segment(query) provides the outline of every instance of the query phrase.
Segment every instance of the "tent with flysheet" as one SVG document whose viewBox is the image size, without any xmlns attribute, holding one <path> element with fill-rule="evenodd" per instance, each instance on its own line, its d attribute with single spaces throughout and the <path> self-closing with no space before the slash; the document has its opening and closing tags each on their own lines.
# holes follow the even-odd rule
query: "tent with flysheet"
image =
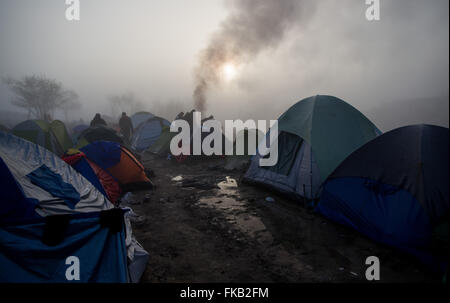
<svg viewBox="0 0 450 303">
<path fill-rule="evenodd" d="M 136 158 L 131 151 L 117 142 L 101 141 L 96 141 L 80 149 L 89 161 L 91 161 L 108 173 L 119 183 L 123 192 L 152 189 L 153 185 L 149 178 L 146 175 L 144 166 Z"/>
<path fill-rule="evenodd" d="M 278 118 L 278 162 L 272 166 L 259 166 L 261 157 L 258 153 L 252 160 L 249 168 L 244 177 L 245 181 L 263 184 L 295 198 L 312 200 L 320 197 L 320 187 L 322 183 L 328 176 L 348 155 L 361 146 L 376 137 L 381 133 L 374 124 L 367 119 L 363 114 L 346 102 L 333 96 L 319 95 L 301 100 L 292 106 Z M 266 135 L 269 143 L 270 130 Z"/>
<path fill-rule="evenodd" d="M 88 159 L 84 153 L 80 151 L 74 149 L 70 149 L 62 158 L 65 162 L 71 165 L 76 171 L 82 175 L 87 179 L 114 204 L 118 203 L 120 197 L 122 192 L 120 185 L 117 180 L 106 171 L 96 164 Z"/>
</svg>

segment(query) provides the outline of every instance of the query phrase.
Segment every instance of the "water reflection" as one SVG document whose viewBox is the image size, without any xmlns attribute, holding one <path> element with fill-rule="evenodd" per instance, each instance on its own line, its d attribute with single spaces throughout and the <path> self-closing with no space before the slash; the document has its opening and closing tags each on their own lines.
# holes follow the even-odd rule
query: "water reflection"
<svg viewBox="0 0 450 303">
<path fill-rule="evenodd" d="M 222 212 L 227 221 L 240 231 L 262 243 L 268 245 L 273 242 L 272 236 L 262 221 L 257 215 L 250 213 L 248 209 L 249 203 L 246 199 L 241 199 L 239 192 L 239 188 L 236 180 L 227 176 L 225 180 L 217 184 L 219 188 L 217 192 L 216 196 L 208 196 L 200 198 L 198 202 L 198 206 L 205 207 L 214 208 Z"/>
</svg>

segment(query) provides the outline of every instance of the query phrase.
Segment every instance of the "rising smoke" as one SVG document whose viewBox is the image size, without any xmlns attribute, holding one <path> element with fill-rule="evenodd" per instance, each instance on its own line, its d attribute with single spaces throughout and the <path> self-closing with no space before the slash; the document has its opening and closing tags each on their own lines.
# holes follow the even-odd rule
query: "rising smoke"
<svg viewBox="0 0 450 303">
<path fill-rule="evenodd" d="M 198 110 L 204 110 L 207 102 L 206 92 L 213 85 L 217 85 L 221 83 L 221 70 L 225 64 L 232 64 L 238 66 L 249 62 L 253 59 L 261 52 L 267 49 L 274 48 L 281 42 L 287 30 L 299 21 L 300 17 L 298 13 L 302 1 L 298 0 L 232 0 L 226 3 L 230 5 L 230 14 L 221 24 L 220 29 L 214 33 L 207 48 L 202 51 L 200 55 L 200 61 L 195 71 L 195 76 L 196 86 L 193 95 L 195 106 Z"/>
</svg>

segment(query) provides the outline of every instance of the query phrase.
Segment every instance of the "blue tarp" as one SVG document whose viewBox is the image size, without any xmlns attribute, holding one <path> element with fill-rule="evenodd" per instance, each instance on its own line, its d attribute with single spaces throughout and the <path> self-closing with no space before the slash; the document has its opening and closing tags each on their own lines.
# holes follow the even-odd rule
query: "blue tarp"
<svg viewBox="0 0 450 303">
<path fill-rule="evenodd" d="M 71 209 L 74 209 L 76 204 L 80 201 L 80 195 L 74 187 L 70 184 L 63 181 L 61 175 L 54 172 L 50 169 L 44 164 L 38 168 L 33 171 L 27 175 L 31 182 L 45 190 L 55 197 L 62 198 Z"/>
<path fill-rule="evenodd" d="M 35 211 L 35 209 L 39 201 L 36 199 L 26 198 L 20 186 L 14 178 L 7 167 L 2 158 L 0 158 L 0 192 L 2 193 L 0 196 L 0 222 L 8 220 L 14 220 L 18 218 L 34 218 L 39 217 Z"/>
</svg>

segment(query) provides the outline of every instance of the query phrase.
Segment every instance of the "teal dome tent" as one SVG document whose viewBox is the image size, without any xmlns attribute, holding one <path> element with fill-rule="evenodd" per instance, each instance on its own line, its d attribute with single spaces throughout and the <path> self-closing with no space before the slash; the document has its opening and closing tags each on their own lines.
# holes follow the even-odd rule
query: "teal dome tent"
<svg viewBox="0 0 450 303">
<path fill-rule="evenodd" d="M 276 165 L 269 167 L 259 167 L 260 157 L 258 153 L 253 159 L 249 169 L 245 176 L 245 180 L 270 186 L 279 191 L 299 198 L 316 199 L 320 194 L 320 187 L 323 182 L 340 163 L 355 150 L 369 141 L 381 134 L 378 128 L 360 112 L 348 103 L 336 97 L 324 95 L 318 95 L 301 100 L 292 106 L 278 118 L 278 161 Z"/>
</svg>

